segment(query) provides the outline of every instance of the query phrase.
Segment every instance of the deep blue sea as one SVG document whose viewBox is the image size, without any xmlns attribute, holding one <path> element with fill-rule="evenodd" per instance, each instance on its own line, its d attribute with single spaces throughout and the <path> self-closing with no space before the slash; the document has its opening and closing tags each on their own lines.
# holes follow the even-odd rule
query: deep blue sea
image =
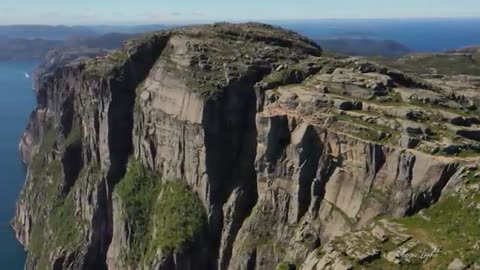
<svg viewBox="0 0 480 270">
<path fill-rule="evenodd" d="M 15 208 L 15 204 L 24 181 L 25 175 L 25 171 L 20 159 L 18 149 L 19 141 L 27 122 L 30 113 L 35 106 L 35 96 L 31 89 L 31 81 L 25 77 L 25 73 L 30 73 L 36 64 L 35 62 L 0 62 L 0 176 L 0 269 L 11 270 L 22 270 L 25 262 L 25 253 L 20 245 L 16 240 L 13 232 L 9 224 L 14 214 Z"/>
<path fill-rule="evenodd" d="M 348 37 L 386 39 L 398 41 L 415 51 L 422 52 L 437 52 L 474 45 L 480 45 L 480 18 L 471 18 L 467 19 L 375 19 L 325 20 L 291 21 L 277 21 L 272 23 L 294 30 L 314 39 L 321 38 Z"/>
</svg>

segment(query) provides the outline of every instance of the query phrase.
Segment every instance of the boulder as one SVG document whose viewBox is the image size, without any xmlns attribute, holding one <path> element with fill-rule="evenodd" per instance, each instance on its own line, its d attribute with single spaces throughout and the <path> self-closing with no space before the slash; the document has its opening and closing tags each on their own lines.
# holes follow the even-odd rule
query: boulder
<svg viewBox="0 0 480 270">
<path fill-rule="evenodd" d="M 467 269 L 467 267 L 459 258 L 455 258 L 448 266 L 448 270 L 462 270 Z"/>
<path fill-rule="evenodd" d="M 417 147 L 420 142 L 420 141 L 418 138 L 410 136 L 407 134 L 403 134 L 401 138 L 401 146 L 405 148 L 413 149 L 413 148 Z"/>
<path fill-rule="evenodd" d="M 382 242 L 385 242 L 388 238 L 384 229 L 384 228 L 378 225 L 376 225 L 372 231 L 373 236 Z"/>
<path fill-rule="evenodd" d="M 466 118 L 461 116 L 458 116 L 451 118 L 449 121 L 451 124 L 459 126 L 471 126 L 471 122 Z"/>
<path fill-rule="evenodd" d="M 480 130 L 468 129 L 460 129 L 456 131 L 456 135 L 458 135 L 471 140 L 480 141 Z"/>
<path fill-rule="evenodd" d="M 338 109 L 347 111 L 352 110 L 354 109 L 354 105 L 352 101 L 344 100 L 335 100 L 334 103 L 335 107 Z"/>
</svg>

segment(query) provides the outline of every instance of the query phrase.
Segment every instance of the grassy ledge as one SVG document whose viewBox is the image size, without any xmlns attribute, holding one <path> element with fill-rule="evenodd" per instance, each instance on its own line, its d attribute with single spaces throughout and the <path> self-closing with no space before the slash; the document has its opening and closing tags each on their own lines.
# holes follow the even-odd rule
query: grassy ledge
<svg viewBox="0 0 480 270">
<path fill-rule="evenodd" d="M 480 191 L 472 187 L 479 184 L 479 177 L 473 176 L 467 176 L 467 189 L 457 194 L 452 194 L 443 199 L 431 208 L 425 210 L 423 216 L 429 220 L 426 220 L 419 215 L 397 220 L 408 228 L 415 237 L 428 243 L 433 242 L 440 245 L 441 249 L 440 255 L 428 264 L 433 267 L 446 266 L 454 259 L 458 258 L 468 265 L 476 263 L 480 264 Z"/>
<path fill-rule="evenodd" d="M 131 232 L 130 249 L 125 258 L 127 263 L 132 265 L 143 261 L 150 262 L 154 259 L 157 252 L 165 253 L 178 252 L 193 242 L 196 235 L 205 227 L 207 220 L 206 213 L 201 202 L 185 183 L 177 181 L 162 183 L 158 175 L 141 165 L 138 161 L 130 160 L 126 176 L 116 187 L 115 193 L 120 198 L 124 208 L 123 219 L 128 222 Z"/>
</svg>

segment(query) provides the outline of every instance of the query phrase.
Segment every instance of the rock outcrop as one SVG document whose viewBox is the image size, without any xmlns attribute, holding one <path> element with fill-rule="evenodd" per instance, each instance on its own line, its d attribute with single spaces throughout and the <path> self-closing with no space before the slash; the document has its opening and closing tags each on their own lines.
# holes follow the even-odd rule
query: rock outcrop
<svg viewBox="0 0 480 270">
<path fill-rule="evenodd" d="M 476 178 L 474 172 L 479 160 L 475 129 L 480 122 L 473 108 L 462 98 L 453 99 L 441 85 L 355 58 L 326 58 L 315 43 L 292 32 L 266 25 L 247 23 L 187 27 L 149 34 L 127 42 L 123 48 L 102 57 L 69 63 L 44 76 L 38 88 L 38 104 L 22 140 L 21 149 L 28 168 L 27 180 L 18 203 L 13 225 L 19 239 L 28 251 L 27 269 L 296 269 L 350 269 L 387 258 L 395 268 L 396 246 L 384 251 L 377 243 L 408 234 L 396 221 L 445 200 Z M 397 245 L 408 252 L 415 248 L 404 241 Z"/>
<path fill-rule="evenodd" d="M 45 56 L 42 62 L 32 73 L 33 88 L 36 92 L 40 87 L 43 80 L 52 75 L 52 73 L 59 68 L 67 65 L 71 65 L 89 58 L 97 57 L 102 56 L 108 53 L 108 51 L 103 49 L 98 48 L 78 47 L 66 47 L 64 48 L 54 49 L 49 51 Z"/>
</svg>

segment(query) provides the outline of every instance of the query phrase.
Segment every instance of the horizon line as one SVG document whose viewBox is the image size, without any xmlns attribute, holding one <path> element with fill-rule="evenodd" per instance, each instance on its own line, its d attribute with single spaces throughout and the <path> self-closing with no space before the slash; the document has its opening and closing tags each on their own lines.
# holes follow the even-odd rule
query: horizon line
<svg viewBox="0 0 480 270">
<path fill-rule="evenodd" d="M 386 20 L 447 20 L 472 20 L 480 19 L 480 16 L 464 16 L 452 17 L 440 16 L 438 17 L 374 17 L 370 18 L 366 17 L 360 17 L 340 18 L 342 17 L 334 18 L 309 18 L 297 19 L 293 18 L 279 19 L 230 19 L 232 20 L 218 19 L 192 20 L 164 21 L 152 22 L 136 22 L 134 21 L 130 22 L 126 21 L 122 22 L 87 22 L 75 24 L 67 23 L 18 23 L 0 24 L 0 26 L 53 26 L 57 27 L 61 26 L 70 27 L 93 26 L 137 26 L 160 25 L 176 25 L 199 24 L 209 24 L 221 22 L 240 23 L 250 22 L 271 23 L 284 23 L 325 21 L 352 21 L 359 20 L 363 21 Z"/>
</svg>

